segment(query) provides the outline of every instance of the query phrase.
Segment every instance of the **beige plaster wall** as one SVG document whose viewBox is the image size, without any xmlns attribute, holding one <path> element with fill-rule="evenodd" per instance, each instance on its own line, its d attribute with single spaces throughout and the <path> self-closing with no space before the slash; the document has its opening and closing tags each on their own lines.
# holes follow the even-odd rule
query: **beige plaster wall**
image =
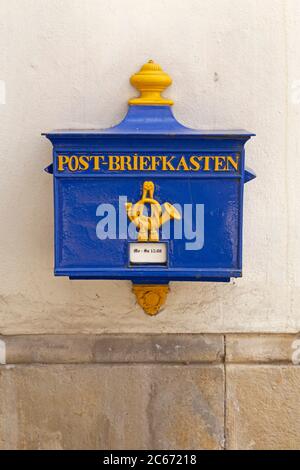
<svg viewBox="0 0 300 470">
<path fill-rule="evenodd" d="M 299 152 L 300 62 L 298 50 L 300 27 L 300 1 L 294 0 L 0 0 L 0 215 L 0 334 L 38 333 L 165 332 L 297 332 L 300 328 L 300 226 L 298 217 L 300 206 L 300 157 Z M 166 94 L 175 100 L 174 112 L 179 120 L 192 127 L 209 128 L 245 128 L 257 133 L 257 137 L 247 144 L 247 163 L 258 173 L 258 178 L 245 187 L 244 277 L 230 285 L 173 283 L 165 311 L 155 318 L 146 317 L 136 304 L 128 282 L 74 282 L 53 276 L 53 231 L 52 180 L 42 169 L 51 161 L 51 145 L 39 134 L 53 128 L 73 128 L 107 127 L 118 122 L 125 115 L 127 99 L 135 93 L 127 79 L 149 58 L 156 59 L 173 78 L 174 84 Z"/>
</svg>

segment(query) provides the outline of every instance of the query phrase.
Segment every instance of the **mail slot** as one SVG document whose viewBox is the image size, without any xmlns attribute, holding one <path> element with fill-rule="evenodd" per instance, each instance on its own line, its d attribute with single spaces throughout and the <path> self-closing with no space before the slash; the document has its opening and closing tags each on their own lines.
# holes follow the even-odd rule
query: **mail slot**
<svg viewBox="0 0 300 470">
<path fill-rule="evenodd" d="M 108 279 L 131 280 L 139 302 L 148 313 L 156 314 L 165 299 L 170 281 L 198 281 L 227 282 L 242 275 L 243 196 L 244 184 L 255 177 L 254 173 L 245 167 L 245 144 L 255 134 L 242 130 L 208 131 L 187 128 L 177 121 L 172 112 L 172 101 L 163 97 L 160 93 L 172 83 L 170 77 L 154 61 L 148 61 L 130 81 L 140 92 L 140 96 L 130 100 L 127 115 L 119 125 L 105 130 L 60 130 L 44 133 L 53 145 L 53 162 L 45 170 L 53 174 L 54 186 L 55 276 L 67 276 L 71 279 Z"/>
</svg>

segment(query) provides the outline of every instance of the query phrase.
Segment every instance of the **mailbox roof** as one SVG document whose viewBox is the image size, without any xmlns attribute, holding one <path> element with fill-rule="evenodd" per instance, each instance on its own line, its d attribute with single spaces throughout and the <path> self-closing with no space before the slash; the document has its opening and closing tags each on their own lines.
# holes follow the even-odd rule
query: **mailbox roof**
<svg viewBox="0 0 300 470">
<path fill-rule="evenodd" d="M 242 129 L 236 130 L 198 130 L 189 128 L 178 122 L 174 116 L 170 106 L 140 106 L 134 105 L 129 107 L 127 114 L 123 120 L 116 126 L 106 129 L 77 130 L 73 129 L 65 130 L 54 130 L 43 134 L 50 138 L 67 136 L 80 137 L 106 136 L 129 135 L 149 135 L 174 136 L 194 136 L 210 138 L 218 137 L 227 138 L 239 138 L 247 140 L 255 134 Z"/>
</svg>

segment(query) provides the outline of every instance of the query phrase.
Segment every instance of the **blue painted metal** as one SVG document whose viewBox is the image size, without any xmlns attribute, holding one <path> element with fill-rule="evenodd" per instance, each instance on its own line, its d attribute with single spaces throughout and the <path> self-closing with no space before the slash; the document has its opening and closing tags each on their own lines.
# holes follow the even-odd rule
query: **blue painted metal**
<svg viewBox="0 0 300 470">
<path fill-rule="evenodd" d="M 242 276 L 242 249 L 243 195 L 244 183 L 255 178 L 255 174 L 245 167 L 245 144 L 254 134 L 243 130 L 231 131 L 211 131 L 190 129 L 182 125 L 175 119 L 170 106 L 130 106 L 125 119 L 117 126 L 104 130 L 60 130 L 43 134 L 53 143 L 53 162 L 45 170 L 54 176 L 55 236 L 55 276 L 68 276 L 72 279 L 129 279 L 136 283 L 166 283 L 172 280 L 228 282 L 230 278 Z M 142 185 L 147 179 L 155 183 L 155 196 L 161 203 L 168 201 L 173 204 L 204 204 L 204 247 L 197 251 L 186 250 L 187 239 L 178 240 L 171 237 L 169 244 L 168 266 L 130 266 L 128 259 L 128 239 L 101 240 L 96 237 L 96 226 L 100 219 L 96 215 L 97 206 L 102 203 L 113 204 L 119 216 L 118 197 L 125 195 L 131 203 L 140 199 Z M 83 172 L 66 169 L 62 172 L 58 171 L 57 155 L 129 155 L 157 155 L 172 156 L 177 164 L 182 156 L 199 155 L 238 155 L 240 159 L 239 171 L 218 172 L 211 169 L 207 172 L 191 171 L 164 171 L 160 169 L 139 171 L 111 171 L 106 168 L 96 173 L 90 168 Z"/>
</svg>

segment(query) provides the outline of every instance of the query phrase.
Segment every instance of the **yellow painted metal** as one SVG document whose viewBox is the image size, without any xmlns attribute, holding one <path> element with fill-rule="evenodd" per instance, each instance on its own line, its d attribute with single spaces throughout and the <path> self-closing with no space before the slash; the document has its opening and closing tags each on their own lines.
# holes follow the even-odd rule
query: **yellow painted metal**
<svg viewBox="0 0 300 470">
<path fill-rule="evenodd" d="M 181 216 L 178 210 L 168 202 L 165 202 L 162 207 L 159 202 L 154 199 L 155 184 L 151 181 L 144 181 L 143 188 L 142 198 L 133 205 L 132 203 L 127 203 L 125 205 L 128 217 L 137 227 L 139 230 L 138 237 L 138 241 L 142 242 L 151 241 L 159 241 L 159 227 L 168 221 L 172 219 L 180 220 Z M 147 203 L 150 207 L 150 211 L 147 210 Z M 150 215 L 146 215 L 149 211 Z"/>
<path fill-rule="evenodd" d="M 161 94 L 167 87 L 171 85 L 172 81 L 171 77 L 163 71 L 159 64 L 155 63 L 153 60 L 149 60 L 149 62 L 143 65 L 138 73 L 131 76 L 130 81 L 133 86 L 140 92 L 140 97 L 129 99 L 129 105 L 172 105 L 174 101 L 162 97 Z"/>
</svg>

